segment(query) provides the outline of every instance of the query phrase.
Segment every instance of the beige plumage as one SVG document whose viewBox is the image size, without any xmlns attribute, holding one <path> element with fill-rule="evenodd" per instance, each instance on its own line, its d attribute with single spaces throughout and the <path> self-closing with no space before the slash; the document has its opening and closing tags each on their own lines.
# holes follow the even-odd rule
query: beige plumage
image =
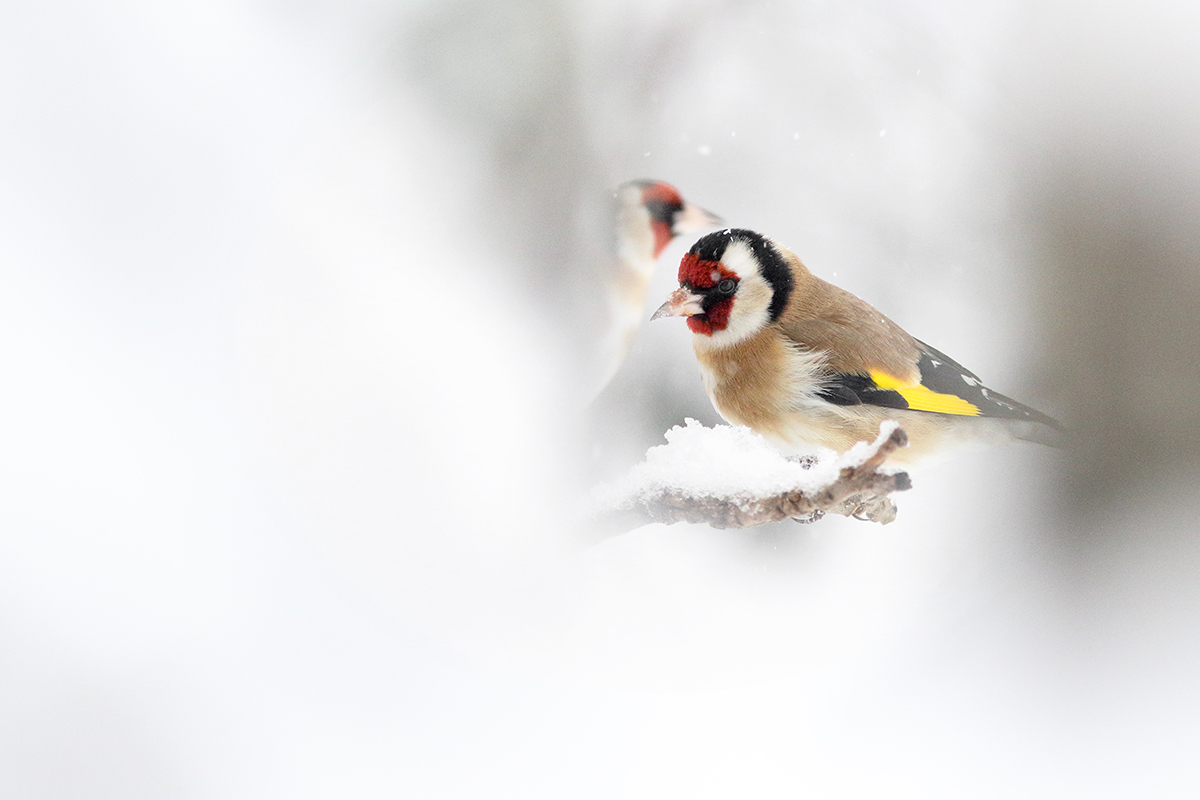
<svg viewBox="0 0 1200 800">
<path fill-rule="evenodd" d="M 813 275 L 794 254 L 751 230 L 727 229 L 699 239 L 680 263 L 680 287 L 653 316 L 686 316 L 706 390 L 719 413 L 732 423 L 748 426 L 784 449 L 795 452 L 822 445 L 842 452 L 856 442 L 874 439 L 883 420 L 897 420 L 909 435 L 910 446 L 893 460 L 907 464 L 957 443 L 1021 438 L 1050 444 L 1062 434 L 1059 425 L 1047 416 L 991 390 L 961 365 L 915 338 L 863 300 Z"/>
</svg>

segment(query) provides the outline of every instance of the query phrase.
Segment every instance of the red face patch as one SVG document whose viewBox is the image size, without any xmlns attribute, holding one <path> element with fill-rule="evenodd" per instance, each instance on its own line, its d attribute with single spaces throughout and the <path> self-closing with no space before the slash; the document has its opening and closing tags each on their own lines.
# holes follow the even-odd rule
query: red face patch
<svg viewBox="0 0 1200 800">
<path fill-rule="evenodd" d="M 688 253 L 682 259 L 678 275 L 679 283 L 683 286 L 687 286 L 701 293 L 707 294 L 722 280 L 727 279 L 739 280 L 738 275 L 717 261 L 701 260 L 694 254 Z M 706 309 L 705 313 L 688 317 L 686 323 L 692 332 L 711 336 L 715 332 L 723 330 L 727 327 L 735 298 L 726 296 L 715 301 L 705 302 Z"/>
<path fill-rule="evenodd" d="M 652 219 L 651 226 L 654 236 L 655 241 L 654 246 L 654 257 L 657 258 L 672 240 L 673 236 L 670 225 L 663 221 Z"/>
<path fill-rule="evenodd" d="M 668 183 L 658 182 L 644 187 L 642 191 L 642 202 L 650 212 L 652 229 L 654 237 L 654 255 L 656 259 L 667 246 L 675 235 L 672 229 L 673 221 L 678 211 L 684 207 L 680 193 Z"/>
<path fill-rule="evenodd" d="M 732 297 L 718 301 L 712 305 L 706 313 L 688 317 L 686 322 L 691 332 L 712 336 L 714 332 L 723 330 L 727 327 L 733 303 Z"/>
<path fill-rule="evenodd" d="M 683 202 L 680 193 L 668 183 L 658 182 L 647 186 L 643 190 L 643 200 L 646 204 L 654 200 L 669 206 L 682 206 Z"/>
<path fill-rule="evenodd" d="M 738 280 L 738 275 L 717 261 L 700 260 L 694 253 L 688 253 L 682 258 L 679 269 L 678 278 L 680 284 L 703 290 L 712 288 L 721 280 L 727 278 Z"/>
</svg>

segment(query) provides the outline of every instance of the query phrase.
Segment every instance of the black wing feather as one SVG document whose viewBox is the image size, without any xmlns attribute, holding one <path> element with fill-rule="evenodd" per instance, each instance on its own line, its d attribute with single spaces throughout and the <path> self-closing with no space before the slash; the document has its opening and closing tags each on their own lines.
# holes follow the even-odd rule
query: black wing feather
<svg viewBox="0 0 1200 800">
<path fill-rule="evenodd" d="M 1061 430 L 1059 423 L 1048 416 L 995 391 L 988 389 L 976 375 L 940 351 L 918 340 L 920 351 L 918 366 L 922 385 L 931 391 L 960 398 L 970 403 L 979 410 L 980 416 L 1036 422 Z M 898 391 L 880 388 L 870 376 L 858 374 L 837 374 L 827 378 L 818 394 L 829 403 L 846 406 L 863 404 L 898 409 L 910 409 L 908 401 Z M 934 410 L 924 413 L 941 413 Z"/>
<path fill-rule="evenodd" d="M 879 388 L 869 376 L 856 374 L 838 374 L 826 379 L 818 395 L 829 402 L 844 406 L 865 404 L 898 409 L 907 409 L 910 405 L 899 392 Z"/>
<path fill-rule="evenodd" d="M 957 396 L 977 407 L 981 416 L 1039 422 L 1061 430 L 1060 424 L 1050 417 L 1006 396 L 985 387 L 979 378 L 961 365 L 936 349 L 918 340 L 921 352 L 918 364 L 922 385 L 935 392 Z"/>
</svg>

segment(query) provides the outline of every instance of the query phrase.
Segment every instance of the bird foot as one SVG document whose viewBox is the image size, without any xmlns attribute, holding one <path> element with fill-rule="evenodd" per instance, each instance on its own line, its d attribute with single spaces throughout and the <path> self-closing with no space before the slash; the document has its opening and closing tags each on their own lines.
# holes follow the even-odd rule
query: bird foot
<svg viewBox="0 0 1200 800">
<path fill-rule="evenodd" d="M 838 509 L 832 509 L 861 521 L 874 522 L 886 525 L 895 520 L 897 515 L 897 509 L 893 501 L 887 496 L 856 494 L 843 501 Z"/>
</svg>

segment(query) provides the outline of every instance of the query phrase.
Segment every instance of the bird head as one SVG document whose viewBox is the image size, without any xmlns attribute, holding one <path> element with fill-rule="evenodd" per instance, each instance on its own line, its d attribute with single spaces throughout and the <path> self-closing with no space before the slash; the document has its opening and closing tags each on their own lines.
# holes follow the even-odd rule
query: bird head
<svg viewBox="0 0 1200 800">
<path fill-rule="evenodd" d="M 686 316 L 689 329 L 699 337 L 707 337 L 713 345 L 722 346 L 734 343 L 752 335 L 779 318 L 786 306 L 794 284 L 791 269 L 777 246 L 761 234 L 743 229 L 726 229 L 705 236 L 696 242 L 681 261 L 678 276 L 680 286 L 654 314 L 652 319 L 670 316 Z"/>
<path fill-rule="evenodd" d="M 699 230 L 719 224 L 723 221 L 716 215 L 682 199 L 681 195 L 675 187 L 665 182 L 642 180 L 627 184 L 637 191 L 630 196 L 647 210 L 654 239 L 654 258 L 658 257 L 674 237 L 686 232 Z"/>
</svg>

